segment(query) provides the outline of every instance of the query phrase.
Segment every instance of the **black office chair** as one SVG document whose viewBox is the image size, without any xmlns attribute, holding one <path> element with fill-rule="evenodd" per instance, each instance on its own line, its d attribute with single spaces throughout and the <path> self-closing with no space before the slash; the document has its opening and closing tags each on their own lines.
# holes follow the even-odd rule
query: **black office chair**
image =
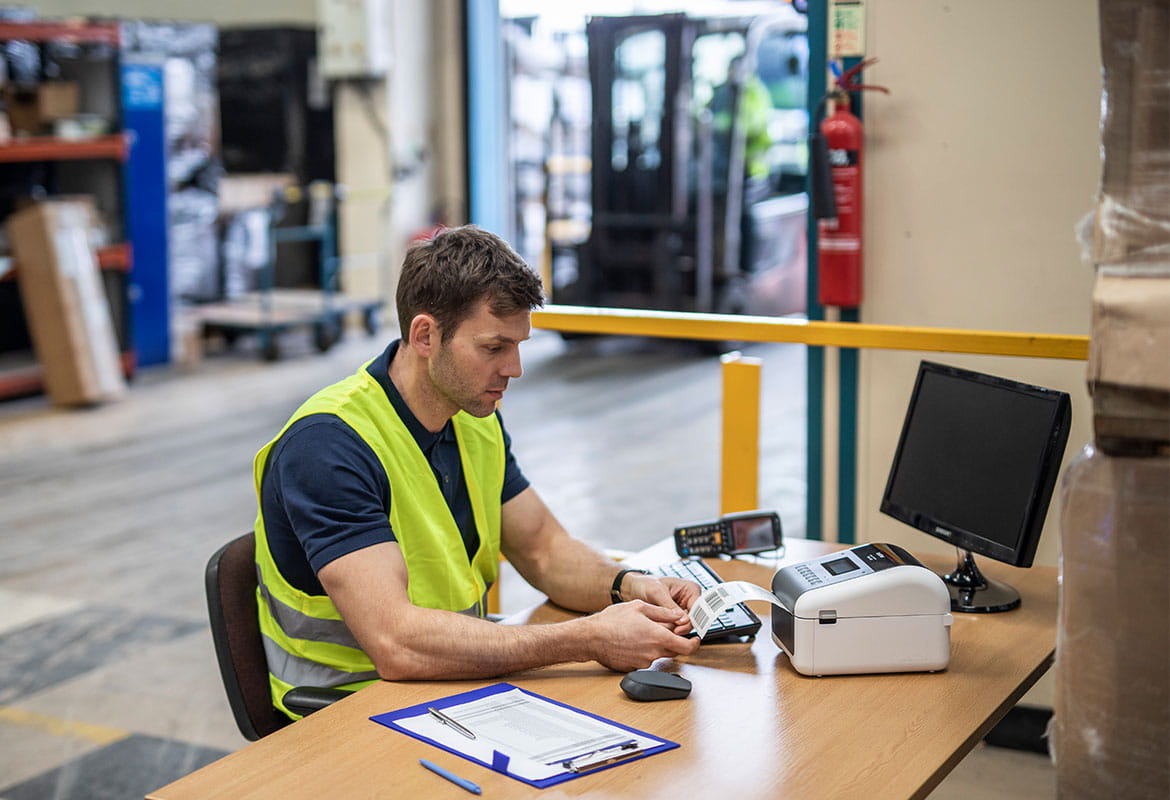
<svg viewBox="0 0 1170 800">
<path fill-rule="evenodd" d="M 252 532 L 232 540 L 210 557 L 205 572 L 205 583 L 212 634 L 221 676 L 237 726 L 247 740 L 255 741 L 289 724 L 292 720 L 274 706 L 271 699 L 268 670 L 259 627 L 256 604 L 257 575 L 255 561 L 255 538 Z M 304 717 L 351 693 L 344 690 L 316 687 L 294 687 L 282 698 L 287 708 Z"/>
</svg>

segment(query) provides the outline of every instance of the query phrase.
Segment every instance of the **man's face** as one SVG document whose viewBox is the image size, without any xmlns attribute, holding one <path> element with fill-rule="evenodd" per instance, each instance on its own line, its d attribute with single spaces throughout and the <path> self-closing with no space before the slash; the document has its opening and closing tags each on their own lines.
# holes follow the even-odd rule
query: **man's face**
<svg viewBox="0 0 1170 800">
<path fill-rule="evenodd" d="M 494 411 L 511 378 L 519 378 L 522 373 L 519 344 L 530 337 L 530 312 L 524 311 L 501 318 L 492 314 L 486 300 L 480 300 L 472 316 L 463 321 L 448 340 L 440 344 L 428 364 L 428 375 L 438 395 L 446 400 L 457 410 L 461 409 L 476 417 L 486 417 Z"/>
</svg>

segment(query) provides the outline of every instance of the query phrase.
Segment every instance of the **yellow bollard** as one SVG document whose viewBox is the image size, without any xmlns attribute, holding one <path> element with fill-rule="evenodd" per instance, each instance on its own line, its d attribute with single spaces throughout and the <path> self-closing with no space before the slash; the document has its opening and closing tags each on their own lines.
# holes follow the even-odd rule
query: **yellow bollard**
<svg viewBox="0 0 1170 800">
<path fill-rule="evenodd" d="M 721 356 L 723 382 L 722 413 L 721 514 L 758 509 L 760 389 L 761 383 L 761 359 L 742 356 L 738 351 Z"/>
<path fill-rule="evenodd" d="M 500 581 L 498 575 L 497 579 L 488 589 L 485 596 L 486 602 L 486 614 L 500 614 Z M 501 562 L 504 560 L 501 555 Z"/>
</svg>

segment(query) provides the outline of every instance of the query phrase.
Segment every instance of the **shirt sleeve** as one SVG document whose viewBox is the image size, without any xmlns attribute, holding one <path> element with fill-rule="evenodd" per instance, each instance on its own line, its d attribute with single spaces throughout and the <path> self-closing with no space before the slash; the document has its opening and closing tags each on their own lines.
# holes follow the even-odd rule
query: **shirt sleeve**
<svg viewBox="0 0 1170 800">
<path fill-rule="evenodd" d="M 265 489 L 280 511 L 276 516 L 281 517 L 300 544 L 313 574 L 335 559 L 373 544 L 396 540 L 389 522 L 390 485 L 371 448 L 346 424 L 332 414 L 316 414 L 299 420 L 286 432 L 273 450 L 265 480 Z"/>
</svg>

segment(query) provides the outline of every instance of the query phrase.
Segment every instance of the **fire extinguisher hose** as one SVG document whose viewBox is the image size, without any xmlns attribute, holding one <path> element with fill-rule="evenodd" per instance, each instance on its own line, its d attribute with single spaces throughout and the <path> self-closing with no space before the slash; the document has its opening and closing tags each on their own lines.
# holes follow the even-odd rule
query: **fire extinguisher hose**
<svg viewBox="0 0 1170 800">
<path fill-rule="evenodd" d="M 828 101 L 835 98 L 847 97 L 850 92 L 873 90 L 889 94 L 891 90 L 882 86 L 856 83 L 855 79 L 862 69 L 877 62 L 877 57 L 862 61 L 843 73 L 839 72 L 834 61 L 833 66 L 835 86 L 820 99 L 810 120 L 809 156 L 811 207 L 814 219 L 821 220 L 835 220 L 838 216 L 835 193 L 833 188 L 828 150 L 824 135 L 821 131 L 821 124 Z"/>
</svg>

